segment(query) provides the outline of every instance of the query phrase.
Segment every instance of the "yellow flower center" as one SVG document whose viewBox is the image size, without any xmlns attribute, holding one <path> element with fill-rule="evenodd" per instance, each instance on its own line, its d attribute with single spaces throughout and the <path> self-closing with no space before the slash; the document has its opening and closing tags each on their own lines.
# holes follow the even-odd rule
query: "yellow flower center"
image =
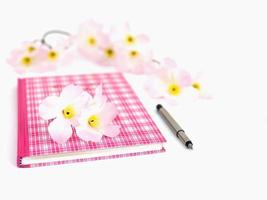
<svg viewBox="0 0 267 200">
<path fill-rule="evenodd" d="M 95 38 L 91 36 L 89 36 L 87 40 L 87 43 L 91 46 L 95 46 L 97 42 Z"/>
<path fill-rule="evenodd" d="M 72 119 L 76 114 L 74 107 L 71 105 L 69 105 L 63 109 L 62 113 L 64 117 L 64 118 L 68 119 Z"/>
<path fill-rule="evenodd" d="M 181 90 L 182 90 L 180 86 L 176 84 L 170 84 L 168 87 L 168 93 L 174 96 L 178 96 L 181 92 Z"/>
<path fill-rule="evenodd" d="M 139 52 L 135 50 L 133 50 L 129 52 L 129 57 L 131 58 L 135 58 L 139 56 Z"/>
<path fill-rule="evenodd" d="M 128 45 L 130 45 L 134 44 L 136 40 L 134 36 L 130 35 L 126 35 L 125 39 L 125 43 Z"/>
<path fill-rule="evenodd" d="M 88 120 L 88 125 L 93 128 L 98 128 L 100 124 L 100 119 L 97 115 L 93 115 L 89 117 Z"/>
<path fill-rule="evenodd" d="M 29 46 L 27 49 L 28 52 L 31 53 L 35 51 L 37 49 L 33 46 Z"/>
<path fill-rule="evenodd" d="M 104 52 L 107 58 L 113 58 L 115 56 L 115 52 L 112 48 L 108 48 L 104 50 Z"/>
<path fill-rule="evenodd" d="M 192 84 L 192 87 L 196 89 L 197 90 L 201 90 L 201 86 L 200 83 L 196 82 Z"/>
<path fill-rule="evenodd" d="M 22 65 L 25 67 L 29 67 L 32 63 L 32 58 L 28 56 L 26 56 L 22 58 L 21 61 Z"/>
<path fill-rule="evenodd" d="M 58 57 L 58 53 L 56 51 L 52 50 L 48 52 L 48 59 L 52 61 L 55 61 Z"/>
</svg>

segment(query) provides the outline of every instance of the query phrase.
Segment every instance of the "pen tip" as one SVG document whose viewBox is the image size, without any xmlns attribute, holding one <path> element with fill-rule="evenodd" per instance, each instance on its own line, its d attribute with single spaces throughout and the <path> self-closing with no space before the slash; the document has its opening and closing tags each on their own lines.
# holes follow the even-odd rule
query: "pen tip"
<svg viewBox="0 0 267 200">
<path fill-rule="evenodd" d="M 163 105 L 159 104 L 156 106 L 157 110 L 159 110 L 163 107 L 161 106 Z"/>
<path fill-rule="evenodd" d="M 193 144 L 191 143 L 190 142 L 187 146 L 188 149 L 193 149 Z"/>
</svg>

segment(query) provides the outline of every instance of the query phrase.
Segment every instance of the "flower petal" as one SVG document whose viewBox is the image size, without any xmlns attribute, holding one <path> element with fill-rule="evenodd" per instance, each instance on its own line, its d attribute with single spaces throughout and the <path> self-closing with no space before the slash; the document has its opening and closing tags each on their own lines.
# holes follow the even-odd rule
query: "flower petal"
<svg viewBox="0 0 267 200">
<path fill-rule="evenodd" d="M 50 96 L 46 98 L 45 98 L 39 106 L 39 111 L 40 117 L 46 120 L 55 118 L 57 116 L 59 105 L 59 97 L 55 96 Z"/>
<path fill-rule="evenodd" d="M 177 66 L 176 62 L 172 59 L 170 58 L 164 58 L 163 63 L 162 64 L 163 68 L 167 69 L 172 68 L 176 68 Z"/>
<path fill-rule="evenodd" d="M 92 99 L 92 97 L 88 92 L 84 91 L 74 100 L 73 104 L 76 110 L 80 111 L 82 109 L 87 106 L 89 100 L 90 102 Z"/>
<path fill-rule="evenodd" d="M 102 90 L 103 92 L 102 88 L 102 84 L 99 84 L 95 89 L 95 97 L 98 96 L 102 96 Z"/>
<path fill-rule="evenodd" d="M 99 114 L 101 121 L 101 127 L 105 127 L 106 125 L 111 123 L 113 119 L 117 116 L 118 112 L 114 104 L 113 104 L 109 102 L 107 103 L 106 103 Z"/>
<path fill-rule="evenodd" d="M 108 127 L 107 125 L 103 131 L 103 134 L 106 136 L 110 137 L 114 137 L 118 135 L 120 132 L 120 126 L 116 125 L 108 125 Z"/>
<path fill-rule="evenodd" d="M 82 126 L 78 126 L 77 128 L 76 126 L 76 133 L 79 138 L 85 141 L 89 141 L 98 142 L 101 140 L 102 136 L 103 135 L 99 132 L 89 127 Z"/>
<path fill-rule="evenodd" d="M 74 100 L 75 98 L 79 97 L 79 96 L 83 91 L 82 87 L 73 85 L 72 83 L 71 85 L 69 85 L 63 88 L 62 91 L 60 95 L 60 100 L 64 102 L 69 102 L 70 100 L 70 102 Z"/>
<path fill-rule="evenodd" d="M 149 76 L 144 85 L 144 88 L 147 92 L 150 97 L 155 98 L 160 98 L 164 96 L 164 92 L 162 91 L 164 91 L 163 86 L 164 88 L 164 83 L 163 83 L 157 78 L 153 76 Z"/>
<path fill-rule="evenodd" d="M 191 86 L 192 82 L 192 78 L 190 74 L 190 73 L 185 70 L 180 70 L 179 72 L 178 79 L 180 80 L 178 80 L 180 83 L 182 87 L 186 87 Z"/>
<path fill-rule="evenodd" d="M 67 142 L 67 140 L 71 137 L 73 130 L 72 132 L 72 128 L 68 122 L 62 118 L 58 117 L 60 118 L 57 118 L 50 123 L 48 127 L 48 131 L 52 139 L 59 144 L 63 144 L 63 143 Z"/>
<path fill-rule="evenodd" d="M 189 105 L 196 100 L 197 96 L 197 92 L 192 88 L 183 88 L 182 93 L 177 96 L 173 96 L 167 93 L 165 94 L 164 98 L 167 103 L 171 105 Z"/>
<path fill-rule="evenodd" d="M 107 101 L 107 97 L 105 95 L 104 97 L 102 93 L 103 89 L 102 84 L 101 84 L 97 86 L 95 90 L 95 93 L 94 98 L 92 104 L 94 104 L 98 106 L 98 107 L 102 107 L 106 102 Z"/>
<path fill-rule="evenodd" d="M 137 35 L 137 40 L 142 43 L 148 43 L 149 41 L 149 37 L 148 36 L 144 34 L 139 34 L 141 35 Z"/>
<path fill-rule="evenodd" d="M 74 117 L 68 121 L 70 122 L 72 126 L 77 127 L 79 125 L 78 118 L 80 117 L 81 113 L 83 110 L 87 110 L 88 104 L 88 100 L 89 102 L 91 98 L 92 99 L 91 95 L 87 92 L 86 91 L 82 92 L 80 96 L 74 100 L 74 102 L 72 104 L 76 113 Z"/>
</svg>

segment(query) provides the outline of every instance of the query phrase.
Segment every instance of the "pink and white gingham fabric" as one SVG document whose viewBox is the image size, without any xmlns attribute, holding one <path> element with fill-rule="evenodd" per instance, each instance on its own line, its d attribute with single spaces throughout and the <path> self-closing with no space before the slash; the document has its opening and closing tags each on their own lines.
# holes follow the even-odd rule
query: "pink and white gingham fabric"
<svg viewBox="0 0 267 200">
<path fill-rule="evenodd" d="M 121 73 L 104 73 L 102 74 L 81 75 L 61 76 L 57 76 L 30 78 L 26 78 L 24 82 L 25 86 L 25 98 L 27 119 L 26 122 L 28 140 L 26 143 L 28 146 L 27 152 L 28 156 L 50 155 L 52 154 L 92 150 L 139 145 L 159 143 L 165 142 L 165 138 L 164 138 L 138 98 Z M 59 95 L 61 91 L 66 85 L 73 84 L 81 86 L 91 94 L 93 93 L 96 86 L 102 83 L 103 85 L 103 94 L 107 96 L 109 101 L 115 104 L 120 114 L 115 118 L 114 123 L 121 126 L 121 133 L 116 137 L 112 138 L 104 136 L 101 141 L 97 143 L 93 142 L 86 142 L 79 139 L 74 132 L 73 136 L 64 144 L 57 144 L 51 139 L 47 130 L 49 122 L 40 118 L 38 111 L 39 104 L 48 96 L 53 95 Z M 36 164 L 27 167 L 77 162 L 110 158 L 139 155 L 143 153 L 132 153 L 130 154 L 109 156 L 100 158 L 80 159 L 69 161 Z M 159 151 L 144 152 L 143 154 L 147 154 L 160 152 L 165 150 L 163 149 Z M 24 112 L 20 110 L 19 112 Z"/>
</svg>

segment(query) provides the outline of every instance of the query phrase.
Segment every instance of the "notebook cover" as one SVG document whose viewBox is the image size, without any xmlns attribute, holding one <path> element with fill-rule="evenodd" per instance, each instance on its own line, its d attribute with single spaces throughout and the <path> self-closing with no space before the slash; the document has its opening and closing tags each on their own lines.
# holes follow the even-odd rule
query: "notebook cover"
<svg viewBox="0 0 267 200">
<path fill-rule="evenodd" d="M 18 80 L 18 161 L 17 163 L 19 167 L 31 167 L 70 163 L 93 160 L 97 160 L 114 158 L 132 156 L 156 153 L 165 151 L 164 149 L 144 152 L 137 152 L 108 156 L 104 156 L 92 158 L 80 159 L 25 165 L 21 165 L 21 158 L 31 156 L 49 155 L 53 154 L 102 149 L 120 147 L 126 147 L 136 145 L 141 145 L 159 143 L 167 142 L 166 141 L 139 99 L 121 73 L 103 73 L 101 74 L 76 75 L 27 78 Z M 93 94 L 96 86 L 103 83 L 103 94 L 107 96 L 108 100 L 115 104 L 119 112 L 118 116 L 113 123 L 121 126 L 121 130 L 119 135 L 113 138 L 104 136 L 101 141 L 97 143 L 93 142 L 86 142 L 79 139 L 75 133 L 65 144 L 57 144 L 51 139 L 47 130 L 49 122 L 40 118 L 38 111 L 38 107 L 42 100 L 51 95 L 59 95 L 62 89 L 69 84 L 75 84 L 81 86 L 90 93 Z"/>
</svg>

